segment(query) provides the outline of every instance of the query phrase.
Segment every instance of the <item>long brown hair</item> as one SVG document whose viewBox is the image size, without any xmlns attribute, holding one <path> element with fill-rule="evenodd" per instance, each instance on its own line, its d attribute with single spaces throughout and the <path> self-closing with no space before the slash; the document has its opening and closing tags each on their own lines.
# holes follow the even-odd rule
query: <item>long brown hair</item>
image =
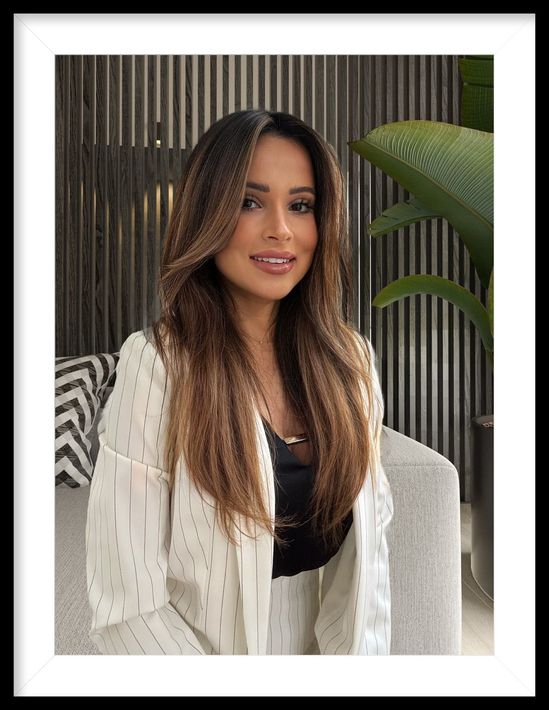
<svg viewBox="0 0 549 710">
<path fill-rule="evenodd" d="M 292 114 L 259 110 L 241 110 L 219 119 L 202 135 L 188 159 L 176 193 L 163 250 L 159 284 L 161 316 L 152 326 L 154 343 L 167 370 L 171 391 L 165 445 L 165 466 L 172 487 L 176 468 L 183 452 L 192 483 L 213 498 L 223 532 L 234 543 L 232 528 L 239 514 L 265 528 L 281 543 L 277 530 L 293 523 L 282 516 L 273 523 L 262 495 L 254 408 L 264 395 L 251 352 L 236 324 L 234 302 L 223 285 L 212 257 L 226 246 L 236 228 L 245 195 L 245 183 L 257 142 L 265 133 L 295 140 L 309 152 L 314 171 L 316 195 L 315 210 L 318 240 L 310 270 L 280 303 L 274 333 L 274 347 L 289 403 L 305 426 L 310 442 L 314 480 L 309 512 L 314 528 L 327 544 L 340 544 L 345 520 L 369 473 L 373 473 L 382 420 L 372 422 L 375 392 L 371 378 L 372 363 L 368 348 L 351 324 L 352 299 L 350 249 L 346 214 L 345 183 L 335 151 L 317 132 Z"/>
</svg>

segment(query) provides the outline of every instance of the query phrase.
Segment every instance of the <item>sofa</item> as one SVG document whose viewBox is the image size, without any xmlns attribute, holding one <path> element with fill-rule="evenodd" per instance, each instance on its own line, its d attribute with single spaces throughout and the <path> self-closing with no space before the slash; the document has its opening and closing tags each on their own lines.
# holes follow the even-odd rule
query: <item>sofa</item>
<svg viewBox="0 0 549 710">
<path fill-rule="evenodd" d="M 453 464 L 443 456 L 422 444 L 383 425 L 381 439 L 381 459 L 393 493 L 394 514 L 387 538 L 390 560 L 392 634 L 391 655 L 460 655 L 462 626 L 460 502 L 458 473 Z M 85 526 L 91 477 L 98 444 L 96 427 L 102 410 L 114 385 L 118 353 L 85 357 L 56 359 L 55 620 L 55 653 L 62 655 L 99 655 L 99 651 L 87 637 L 91 622 L 91 611 L 87 598 L 85 543 Z"/>
</svg>

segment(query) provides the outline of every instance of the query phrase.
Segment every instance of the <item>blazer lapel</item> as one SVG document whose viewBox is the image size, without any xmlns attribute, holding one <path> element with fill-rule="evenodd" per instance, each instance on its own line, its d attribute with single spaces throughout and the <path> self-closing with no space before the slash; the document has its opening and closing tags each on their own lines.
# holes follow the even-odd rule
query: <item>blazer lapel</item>
<svg viewBox="0 0 549 710">
<path fill-rule="evenodd" d="M 267 532 L 256 526 L 252 534 L 257 535 L 257 541 L 245 534 L 246 528 L 244 519 L 240 516 L 239 525 L 242 531 L 235 530 L 236 536 L 240 543 L 237 554 L 243 609 L 244 624 L 249 655 L 265 655 L 268 635 L 274 546 L 274 538 Z M 260 415 L 256 408 L 255 413 L 259 460 L 262 479 L 263 495 L 268 504 L 271 520 L 275 519 L 275 498 L 274 475 L 270 451 Z"/>
</svg>

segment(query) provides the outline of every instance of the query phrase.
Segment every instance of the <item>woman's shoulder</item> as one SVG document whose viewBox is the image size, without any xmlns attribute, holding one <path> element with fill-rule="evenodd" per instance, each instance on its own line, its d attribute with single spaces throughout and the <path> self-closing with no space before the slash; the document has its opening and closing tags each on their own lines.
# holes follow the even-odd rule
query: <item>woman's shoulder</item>
<svg viewBox="0 0 549 710">
<path fill-rule="evenodd" d="M 152 350 L 156 351 L 156 347 L 153 335 L 152 328 L 149 327 L 145 329 L 135 331 L 129 334 L 123 342 L 120 349 L 120 356 L 128 357 L 134 354 L 138 350 L 142 353 L 146 348 L 148 351 Z"/>
<path fill-rule="evenodd" d="M 148 332 L 141 330 L 130 333 L 121 345 L 115 383 L 109 402 L 109 408 L 106 441 L 110 448 L 128 457 L 157 467 L 160 435 L 168 409 L 169 397 L 169 386 L 160 356 Z"/>
<path fill-rule="evenodd" d="M 117 377 L 133 383 L 136 388 L 152 387 L 164 389 L 166 384 L 166 369 L 156 345 L 151 328 L 135 331 L 128 335 L 120 348 Z"/>
<path fill-rule="evenodd" d="M 120 361 L 136 360 L 148 362 L 161 358 L 153 334 L 152 327 L 132 332 L 127 337 L 123 342 L 120 349 Z"/>
</svg>

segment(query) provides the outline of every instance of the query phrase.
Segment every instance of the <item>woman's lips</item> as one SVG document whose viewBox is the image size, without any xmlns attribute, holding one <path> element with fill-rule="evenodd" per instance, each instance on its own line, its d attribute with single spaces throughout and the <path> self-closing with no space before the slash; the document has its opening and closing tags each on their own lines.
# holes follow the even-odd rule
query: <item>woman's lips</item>
<svg viewBox="0 0 549 710">
<path fill-rule="evenodd" d="M 250 257 L 250 259 L 255 267 L 266 273 L 277 275 L 278 274 L 285 274 L 292 270 L 295 263 L 295 258 L 286 263 L 272 263 L 261 261 L 256 260 Z"/>
</svg>

